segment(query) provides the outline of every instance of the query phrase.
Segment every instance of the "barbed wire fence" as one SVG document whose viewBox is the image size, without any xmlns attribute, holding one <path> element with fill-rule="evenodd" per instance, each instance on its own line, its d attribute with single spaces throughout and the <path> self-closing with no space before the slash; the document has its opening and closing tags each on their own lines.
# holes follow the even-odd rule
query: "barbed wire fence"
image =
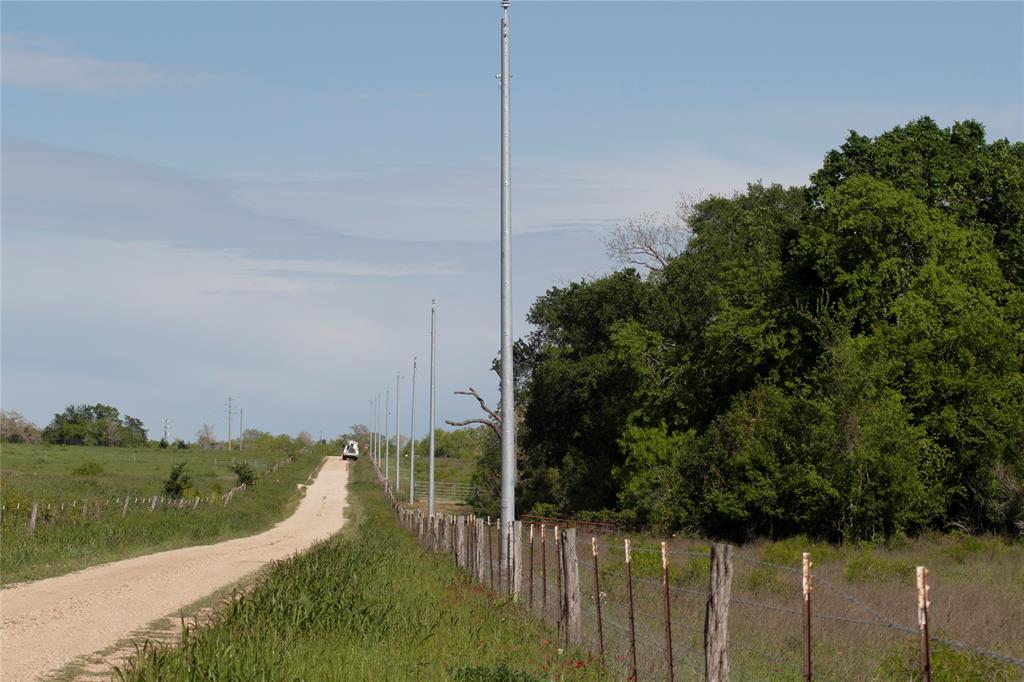
<svg viewBox="0 0 1024 682">
<path fill-rule="evenodd" d="M 69 499 L 36 497 L 0 503 L 0 526 L 6 534 L 20 530 L 29 536 L 34 536 L 39 527 L 94 522 L 105 519 L 122 518 L 130 514 L 160 512 L 195 512 L 215 506 L 228 507 L 235 495 L 246 492 L 248 486 L 240 483 L 225 492 L 205 495 L 175 496 L 165 495 L 141 495 L 137 493 L 97 495 Z M 266 476 L 276 473 L 280 467 L 294 460 L 294 452 L 271 465 L 265 460 L 242 460 Z"/>
<path fill-rule="evenodd" d="M 460 567 L 492 593 L 512 600 L 556 632 L 564 647 L 584 646 L 610 670 L 629 680 L 831 680 L 872 679 L 879 651 L 896 652 L 907 678 L 931 682 L 931 647 L 936 644 L 969 653 L 1010 669 L 1006 679 L 1024 679 L 1024 658 L 1015 651 L 995 651 L 937 632 L 927 568 L 917 567 L 914 582 L 892 585 L 881 592 L 882 602 L 871 602 L 816 571 L 811 554 L 804 553 L 800 567 L 739 556 L 730 545 L 712 544 L 693 550 L 676 541 L 635 543 L 600 524 L 568 529 L 554 519 L 515 522 L 506 534 L 508 563 L 501 565 L 499 522 L 468 515 L 437 514 L 433 517 L 402 505 L 378 471 L 379 479 L 402 527 L 414 533 L 426 549 L 450 554 Z"/>
</svg>

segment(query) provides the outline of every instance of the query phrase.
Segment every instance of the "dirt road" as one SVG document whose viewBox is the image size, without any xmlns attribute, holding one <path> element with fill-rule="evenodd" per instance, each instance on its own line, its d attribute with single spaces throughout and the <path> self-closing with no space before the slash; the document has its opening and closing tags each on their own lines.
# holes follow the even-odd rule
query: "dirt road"
<svg viewBox="0 0 1024 682">
<path fill-rule="evenodd" d="M 183 548 L 101 565 L 63 576 L 33 582 L 0 591 L 0 620 L 2 624 L 2 653 L 0 657 L 0 678 L 5 682 L 34 680 L 80 657 L 107 648 L 155 620 L 168 615 L 240 579 L 270 561 L 283 559 L 338 531 L 343 526 L 348 464 L 333 456 L 327 460 L 292 516 L 259 535 L 203 546 Z"/>
</svg>

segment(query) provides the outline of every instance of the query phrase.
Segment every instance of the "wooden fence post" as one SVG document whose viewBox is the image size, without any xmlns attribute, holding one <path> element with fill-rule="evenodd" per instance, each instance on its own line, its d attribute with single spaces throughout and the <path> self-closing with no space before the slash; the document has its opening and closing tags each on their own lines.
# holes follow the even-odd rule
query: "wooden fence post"
<svg viewBox="0 0 1024 682">
<path fill-rule="evenodd" d="M 661 542 L 662 570 L 664 613 L 664 620 L 668 674 L 667 676 L 668 682 L 673 682 L 674 678 L 671 624 L 670 592 L 669 587 L 669 577 L 668 546 L 666 541 Z"/>
<path fill-rule="evenodd" d="M 803 677 L 806 682 L 810 682 L 812 678 L 811 641 L 811 602 L 812 578 L 811 573 L 812 563 L 810 553 L 804 552 L 802 556 L 802 581 L 803 603 Z"/>
<path fill-rule="evenodd" d="M 487 522 L 488 561 L 490 576 L 490 588 L 493 593 L 495 589 L 494 568 L 493 543 L 493 535 L 491 531 L 491 526 L 490 517 L 488 517 Z"/>
<path fill-rule="evenodd" d="M 918 619 L 920 634 L 920 661 L 922 677 L 922 682 L 931 682 L 931 677 L 928 612 L 930 604 L 927 580 L 928 570 L 923 566 L 916 566 L 918 605 Z"/>
<path fill-rule="evenodd" d="M 529 561 L 528 580 L 529 584 L 528 593 L 528 608 L 532 613 L 533 607 L 533 600 L 534 588 L 533 581 L 534 553 L 534 525 L 532 522 L 529 526 Z"/>
<path fill-rule="evenodd" d="M 542 583 L 542 608 L 541 610 L 542 622 L 546 619 L 547 588 L 547 574 L 546 551 L 546 524 L 542 523 L 540 528 L 541 540 L 541 561 Z"/>
<path fill-rule="evenodd" d="M 561 539 L 559 526 L 555 525 L 553 534 L 555 546 L 555 557 L 557 585 L 556 593 L 560 601 L 563 591 L 563 580 L 561 550 Z M 562 611 L 559 600 L 557 619 L 557 628 L 560 636 L 563 633 L 564 622 L 562 616 Z"/>
<path fill-rule="evenodd" d="M 158 497 L 156 496 L 152 496 L 150 510 L 151 512 L 155 510 L 157 503 Z M 225 500 L 225 507 L 227 503 Z"/>
<path fill-rule="evenodd" d="M 518 602 L 522 600 L 522 578 L 523 574 L 522 567 L 522 520 L 515 520 L 512 524 L 512 591 L 513 599 Z"/>
<path fill-rule="evenodd" d="M 636 682 L 638 679 L 638 669 L 636 655 L 635 622 L 635 610 L 634 606 L 632 572 L 631 559 L 631 542 L 629 538 L 624 538 L 624 558 L 625 562 L 628 600 L 629 625 L 630 643 L 630 682 Z"/>
<path fill-rule="evenodd" d="M 474 548 L 475 558 L 476 579 L 478 583 L 485 584 L 485 565 L 483 551 L 485 544 L 485 527 L 483 518 L 475 518 L 476 532 L 476 539 Z"/>
<path fill-rule="evenodd" d="M 580 597 L 580 587 L 576 546 L 576 528 L 567 528 L 562 530 L 560 542 L 561 548 L 561 562 L 564 588 L 561 599 L 567 643 L 573 645 L 582 644 L 581 602 Z"/>
<path fill-rule="evenodd" d="M 603 628 L 601 608 L 601 596 L 598 563 L 598 551 L 596 537 L 592 537 L 592 552 L 594 583 L 594 594 L 597 622 L 598 646 L 599 658 L 604 659 L 604 651 Z"/>
<path fill-rule="evenodd" d="M 38 511 L 38 502 L 33 502 L 28 523 L 28 534 L 31 535 L 35 533 Z"/>
<path fill-rule="evenodd" d="M 711 549 L 711 566 L 709 595 L 707 603 L 704 635 L 705 657 L 705 682 L 728 682 L 730 678 L 728 655 L 728 612 L 731 590 L 732 568 L 732 549 L 731 545 L 715 543 Z"/>
<path fill-rule="evenodd" d="M 466 566 L 466 530 L 465 517 L 458 515 L 456 529 L 456 544 L 457 548 L 456 553 L 456 562 L 459 567 L 464 569 Z"/>
</svg>

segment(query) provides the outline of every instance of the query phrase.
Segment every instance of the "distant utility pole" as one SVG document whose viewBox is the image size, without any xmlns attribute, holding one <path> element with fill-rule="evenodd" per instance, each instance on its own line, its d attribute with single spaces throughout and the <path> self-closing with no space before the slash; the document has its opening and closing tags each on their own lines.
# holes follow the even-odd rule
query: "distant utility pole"
<svg viewBox="0 0 1024 682">
<path fill-rule="evenodd" d="M 434 467 L 435 445 L 435 408 L 436 386 L 435 380 L 436 364 L 436 300 L 432 300 L 431 317 L 431 354 L 430 377 L 429 418 L 429 461 L 428 504 L 428 516 L 434 516 Z"/>
<path fill-rule="evenodd" d="M 414 355 L 412 379 L 411 414 L 410 435 L 410 455 L 409 476 L 410 480 L 409 487 L 409 500 L 410 504 L 414 503 L 415 467 L 415 417 L 416 383 L 417 359 Z"/>
<path fill-rule="evenodd" d="M 508 0 L 502 0 L 501 41 L 501 157 L 500 219 L 501 237 L 501 495 L 501 520 L 500 565 L 504 566 L 508 563 L 506 535 L 515 516 L 515 452 L 512 339 L 511 257 L 510 153 L 510 106 L 509 102 L 510 78 Z"/>
<path fill-rule="evenodd" d="M 163 441 L 168 443 L 169 425 L 169 421 L 165 417 L 162 421 L 163 431 Z"/>
<path fill-rule="evenodd" d="M 400 427 L 400 372 L 396 372 L 396 419 L 395 423 L 396 449 L 396 475 L 395 490 L 399 492 L 401 483 L 400 480 L 401 458 Z"/>
<path fill-rule="evenodd" d="M 384 414 L 385 414 L 384 426 L 385 462 L 385 480 L 390 481 L 390 456 L 389 452 L 390 448 L 390 441 L 387 435 L 389 431 L 390 397 L 390 389 L 387 387 L 385 394 Z"/>
<path fill-rule="evenodd" d="M 380 439 L 382 422 L 381 415 L 382 406 L 381 405 L 381 394 L 378 393 L 376 406 L 377 416 L 377 424 L 375 436 L 378 469 L 381 462 L 381 444 Z"/>
<path fill-rule="evenodd" d="M 232 397 L 229 396 L 227 406 L 227 448 L 230 452 L 232 448 L 232 414 L 233 410 L 232 405 Z"/>
</svg>

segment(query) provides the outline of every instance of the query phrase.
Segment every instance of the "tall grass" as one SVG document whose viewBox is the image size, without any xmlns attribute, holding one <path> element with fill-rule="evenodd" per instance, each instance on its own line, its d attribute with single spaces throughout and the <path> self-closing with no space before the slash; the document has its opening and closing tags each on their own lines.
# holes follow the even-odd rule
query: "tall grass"
<svg viewBox="0 0 1024 682">
<path fill-rule="evenodd" d="M 354 464 L 349 487 L 349 524 L 342 533 L 275 567 L 253 591 L 237 597 L 210 625 L 185 628 L 180 647 L 148 646 L 118 674 L 121 679 L 136 682 L 173 679 L 246 680 L 575 680 L 602 679 L 602 669 L 593 660 L 574 652 L 559 652 L 554 636 L 510 604 L 494 600 L 455 568 L 446 556 L 427 554 L 396 524 L 373 479 L 369 461 Z"/>
<path fill-rule="evenodd" d="M 204 504 L 195 509 L 162 509 L 150 512 L 147 505 L 136 507 L 122 518 L 120 508 L 105 505 L 86 515 L 65 513 L 48 520 L 41 515 L 33 535 L 26 534 L 26 509 L 30 499 L 56 500 L 69 493 L 94 504 L 105 495 L 133 493 L 141 497 L 162 494 L 162 481 L 176 460 L 177 452 L 142 450 L 134 453 L 115 448 L 86 448 L 92 452 L 79 454 L 62 449 L 49 452 L 36 477 L 25 463 L 45 456 L 36 451 L 24 451 L 22 461 L 9 462 L 10 446 L 4 446 L 4 503 L 8 509 L 0 526 L 4 548 L 0 555 L 0 580 L 4 584 L 58 575 L 100 563 L 183 546 L 215 542 L 252 533 L 272 525 L 293 510 L 301 496 L 295 485 L 306 480 L 328 450 L 324 445 L 303 450 L 296 444 L 285 449 L 279 445 L 268 449 L 247 451 L 246 458 L 260 458 L 267 463 L 257 484 L 242 494 L 235 494 L 227 508 L 220 503 Z M 217 465 L 212 462 L 214 455 L 207 453 L 204 461 L 196 464 L 194 493 L 215 494 L 235 484 L 229 460 L 220 452 Z M 81 482 L 82 459 L 97 464 L 101 471 L 87 475 L 89 482 Z M 292 459 L 270 474 L 270 466 L 293 455 Z M 9 512 L 21 499 L 21 515 Z M 18 474 L 8 478 L 9 470 Z"/>
</svg>

